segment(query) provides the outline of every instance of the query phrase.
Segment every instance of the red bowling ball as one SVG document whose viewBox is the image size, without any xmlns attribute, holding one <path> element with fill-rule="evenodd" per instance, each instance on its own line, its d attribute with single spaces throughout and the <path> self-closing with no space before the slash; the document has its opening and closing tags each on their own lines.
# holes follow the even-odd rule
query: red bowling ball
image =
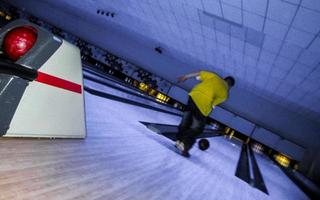
<svg viewBox="0 0 320 200">
<path fill-rule="evenodd" d="M 4 51 L 12 61 L 15 61 L 25 54 L 32 48 L 36 41 L 37 37 L 37 30 L 29 26 L 24 26 L 22 27 L 18 27 L 11 30 L 7 33 L 4 39 L 3 45 L 3 49 Z"/>
</svg>

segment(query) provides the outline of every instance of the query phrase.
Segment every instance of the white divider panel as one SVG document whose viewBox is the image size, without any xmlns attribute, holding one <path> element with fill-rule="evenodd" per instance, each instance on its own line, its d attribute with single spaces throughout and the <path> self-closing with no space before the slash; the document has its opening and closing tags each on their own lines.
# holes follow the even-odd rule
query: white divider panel
<svg viewBox="0 0 320 200">
<path fill-rule="evenodd" d="M 83 88 L 82 67 L 79 49 L 75 46 L 63 40 L 63 44 L 59 48 L 38 71 L 60 79 L 74 83 L 81 87 L 81 92 L 79 93 L 71 91 L 40 82 L 32 81 L 27 88 L 19 104 L 11 122 L 9 130 L 5 136 L 8 137 L 49 137 L 72 138 L 84 138 L 86 134 L 85 123 Z"/>
</svg>

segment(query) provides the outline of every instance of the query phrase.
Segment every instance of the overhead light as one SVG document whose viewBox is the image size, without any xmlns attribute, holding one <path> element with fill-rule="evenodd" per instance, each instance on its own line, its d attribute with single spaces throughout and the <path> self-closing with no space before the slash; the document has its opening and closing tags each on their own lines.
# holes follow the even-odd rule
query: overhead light
<svg viewBox="0 0 320 200">
<path fill-rule="evenodd" d="M 109 16 L 113 18 L 114 18 L 116 14 L 114 13 L 116 12 L 107 11 L 99 9 L 97 10 L 97 14 L 104 15 L 109 17 Z"/>
</svg>

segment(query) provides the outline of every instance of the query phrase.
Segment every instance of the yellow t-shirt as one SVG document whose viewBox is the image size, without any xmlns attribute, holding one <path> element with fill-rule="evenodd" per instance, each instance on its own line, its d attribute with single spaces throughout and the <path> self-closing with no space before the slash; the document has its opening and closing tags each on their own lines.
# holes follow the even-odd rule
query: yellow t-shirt
<svg viewBox="0 0 320 200">
<path fill-rule="evenodd" d="M 200 77 L 201 83 L 197 84 L 191 91 L 189 94 L 196 105 L 204 116 L 208 116 L 212 110 L 213 106 L 215 106 L 221 103 L 227 99 L 228 97 L 228 86 L 226 82 L 216 74 L 210 72 L 204 71 L 200 71 L 199 75 Z"/>
</svg>

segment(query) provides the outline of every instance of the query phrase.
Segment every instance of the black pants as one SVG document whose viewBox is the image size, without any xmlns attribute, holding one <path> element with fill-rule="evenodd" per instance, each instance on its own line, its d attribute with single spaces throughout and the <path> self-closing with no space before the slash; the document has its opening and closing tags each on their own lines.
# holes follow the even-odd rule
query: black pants
<svg viewBox="0 0 320 200">
<path fill-rule="evenodd" d="M 180 124 L 178 128 L 178 133 L 176 137 L 176 138 L 184 143 L 186 149 L 188 150 L 192 147 L 196 140 L 196 136 L 200 135 L 202 132 L 206 123 L 206 118 L 200 111 L 196 105 L 193 101 L 191 97 L 189 97 L 187 107 L 185 111 Z"/>
</svg>

